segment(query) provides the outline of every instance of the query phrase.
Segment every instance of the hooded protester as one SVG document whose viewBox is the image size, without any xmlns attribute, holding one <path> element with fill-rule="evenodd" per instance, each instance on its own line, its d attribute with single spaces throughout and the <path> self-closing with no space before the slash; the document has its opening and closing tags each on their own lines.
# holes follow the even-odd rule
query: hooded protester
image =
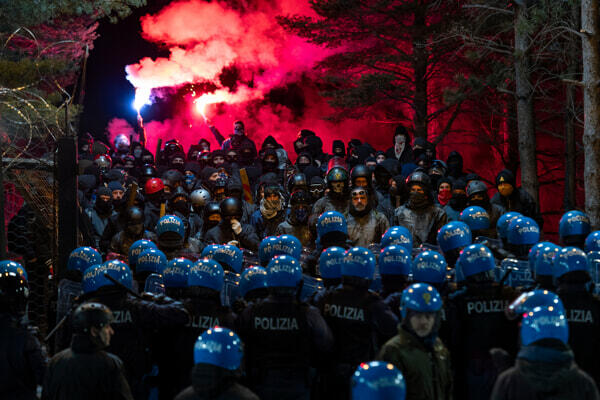
<svg viewBox="0 0 600 400">
<path fill-rule="evenodd" d="M 156 242 L 157 238 L 154 233 L 144 229 L 144 214 L 143 210 L 134 206 L 126 209 L 125 222 L 124 228 L 112 237 L 108 250 L 110 252 L 123 255 L 127 255 L 132 244 L 137 240 L 144 239 L 151 241 Z"/>
<path fill-rule="evenodd" d="M 94 175 L 79 175 L 78 180 L 78 191 L 81 192 L 80 201 L 80 205 L 82 209 L 92 208 L 94 204 L 93 205 L 92 197 L 95 189 L 97 185 L 96 179 Z"/>
<path fill-rule="evenodd" d="M 261 147 L 261 151 L 265 151 L 267 149 L 272 149 L 274 150 L 282 147 L 276 140 L 272 135 L 268 135 L 264 140 Z"/>
<path fill-rule="evenodd" d="M 347 160 L 349 168 L 352 168 L 360 164 L 364 164 L 368 158 L 374 155 L 374 151 L 371 146 L 365 143 L 355 147 L 354 146 L 348 154 L 348 158 Z"/>
<path fill-rule="evenodd" d="M 460 214 L 467 206 L 466 183 L 464 180 L 460 179 L 452 182 L 451 189 L 451 197 L 447 204 L 444 206 L 444 210 L 446 213 L 448 218 L 448 222 L 452 221 L 456 221 L 460 220 Z"/>
<path fill-rule="evenodd" d="M 530 194 L 522 188 L 516 186 L 516 180 L 514 174 L 510 171 L 506 169 L 498 173 L 496 180 L 496 186 L 498 191 L 491 199 L 491 204 L 496 204 L 504 209 L 508 212 L 515 211 L 534 219 L 542 230 L 543 225 L 543 219 L 540 213 L 539 206 L 534 200 Z"/>
<path fill-rule="evenodd" d="M 216 186 L 216 182 L 219 177 L 219 173 L 217 169 L 210 166 L 205 166 L 202 170 L 200 174 L 200 179 L 202 186 L 208 190 L 211 194 L 211 197 L 215 198 L 214 197 Z"/>
<path fill-rule="evenodd" d="M 296 160 L 295 165 L 299 172 L 300 172 L 304 173 L 307 168 L 311 166 L 313 166 L 313 161 L 312 157 L 309 153 L 305 152 L 301 152 L 298 156 Z"/>
<path fill-rule="evenodd" d="M 311 136 L 304 138 L 305 147 L 304 151 L 309 153 L 312 157 L 313 163 L 323 171 L 325 171 L 328 159 L 328 157 L 323 151 L 323 142 L 317 135 Z"/>
<path fill-rule="evenodd" d="M 254 212 L 250 219 L 250 223 L 254 228 L 259 237 L 261 238 L 274 235 L 279 224 L 285 220 L 285 210 L 280 186 L 268 185 L 264 189 L 264 196 L 261 200 L 259 209 Z"/>
<path fill-rule="evenodd" d="M 100 240 L 110 217 L 116 213 L 113 211 L 112 198 L 112 191 L 106 187 L 101 187 L 97 189 L 96 200 L 93 207 L 86 210 L 86 213 L 91 222 L 93 229 L 94 246 L 99 249 L 100 245 Z"/>
<path fill-rule="evenodd" d="M 447 177 L 443 177 L 438 180 L 437 185 L 436 197 L 436 201 L 441 207 L 445 207 L 449 202 L 451 198 L 452 194 L 452 184 L 453 182 L 451 178 Z"/>
<path fill-rule="evenodd" d="M 277 153 L 274 149 L 266 149 L 262 155 L 261 160 L 262 174 L 268 173 L 270 172 L 278 174 L 279 170 L 279 162 L 278 158 Z"/>
<path fill-rule="evenodd" d="M 212 201 L 207 203 L 204 207 L 202 217 L 203 221 L 201 230 L 196 233 L 195 238 L 205 245 L 209 245 L 204 239 L 206 235 L 206 232 L 218 225 L 221 220 L 221 217 L 219 203 Z"/>
<path fill-rule="evenodd" d="M 183 186 L 188 193 L 190 193 L 195 190 L 201 187 L 200 181 L 198 179 L 202 170 L 199 164 L 195 161 L 189 161 L 184 164 L 183 172 L 184 174 Z"/>
<path fill-rule="evenodd" d="M 240 222 L 244 223 L 250 223 L 251 217 L 256 209 L 255 205 L 248 202 L 243 198 L 243 187 L 239 179 L 232 177 L 228 179 L 225 191 L 225 197 L 234 197 L 238 199 L 242 202 L 243 213 L 242 218 Z"/>
<path fill-rule="evenodd" d="M 279 235 L 286 234 L 291 235 L 299 239 L 304 248 L 312 249 L 315 245 L 315 237 L 309 226 L 308 221 L 311 210 L 311 195 L 306 191 L 301 189 L 293 191 L 290 197 L 290 208 L 285 221 L 281 222 L 276 229 L 275 235 Z"/>
<path fill-rule="evenodd" d="M 221 202 L 220 207 L 221 220 L 218 225 L 207 231 L 204 240 L 207 243 L 224 244 L 233 244 L 237 243 L 237 246 L 256 252 L 260 241 L 253 226 L 248 224 L 243 224 L 240 222 L 242 217 L 242 203 L 239 199 L 232 197 L 228 197 Z"/>
<path fill-rule="evenodd" d="M 336 157 L 345 158 L 346 155 L 345 148 L 343 141 L 339 140 L 333 140 L 332 145 L 332 153 L 331 157 Z"/>
<path fill-rule="evenodd" d="M 201 145 L 197 144 L 196 145 L 192 144 L 189 149 L 187 154 L 186 161 L 197 161 L 199 156 L 204 148 Z"/>
<path fill-rule="evenodd" d="M 442 208 L 434 204 L 431 194 L 429 177 L 423 172 L 413 172 L 407 179 L 406 183 L 410 193 L 407 203 L 397 208 L 395 214 L 393 225 L 400 225 L 405 227 L 411 232 L 413 239 L 413 246 L 416 247 L 424 243 L 437 244 L 437 232 L 447 221 L 446 215 Z"/>
<path fill-rule="evenodd" d="M 466 177 L 466 173 L 463 172 L 463 158 L 461 154 L 457 151 L 452 151 L 448 156 L 446 162 L 448 169 L 447 175 L 455 180 L 459 179 L 463 179 Z"/>
<path fill-rule="evenodd" d="M 413 157 L 411 143 L 411 138 L 408 132 L 404 126 L 398 125 L 395 130 L 393 138 L 393 145 L 387 150 L 385 155 L 387 159 L 393 159 L 397 160 L 401 164 L 413 163 Z"/>
</svg>

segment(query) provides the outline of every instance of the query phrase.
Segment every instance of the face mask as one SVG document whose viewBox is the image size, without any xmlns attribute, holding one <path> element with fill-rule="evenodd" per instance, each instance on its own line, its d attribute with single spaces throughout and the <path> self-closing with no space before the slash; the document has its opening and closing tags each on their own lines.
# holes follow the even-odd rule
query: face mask
<svg viewBox="0 0 600 400">
<path fill-rule="evenodd" d="M 184 179 L 185 185 L 189 188 L 191 188 L 195 182 L 195 178 L 194 175 L 186 175 Z"/>
<path fill-rule="evenodd" d="M 96 199 L 95 207 L 97 211 L 103 214 L 110 212 L 112 209 L 112 202 L 111 200 L 107 201 L 102 200 L 99 198 Z"/>
<path fill-rule="evenodd" d="M 311 164 L 307 164 L 303 163 L 302 164 L 298 164 L 298 168 L 301 172 L 305 172 L 303 171 Z"/>
<path fill-rule="evenodd" d="M 303 208 L 298 208 L 294 210 L 294 215 L 297 223 L 304 223 L 307 221 L 308 217 L 308 211 L 307 209 L 302 207 Z"/>
<path fill-rule="evenodd" d="M 274 171 L 277 169 L 278 163 L 275 161 L 269 161 L 263 160 L 262 164 L 263 166 L 263 170 L 266 171 Z"/>
<path fill-rule="evenodd" d="M 135 224 L 131 225 L 128 225 L 127 228 L 126 228 L 129 233 L 135 236 L 140 235 L 143 233 L 144 228 L 143 224 Z"/>
<path fill-rule="evenodd" d="M 429 203 L 428 199 L 426 195 L 427 194 L 416 192 L 411 192 L 409 198 L 409 208 L 418 209 L 426 207 Z"/>
<path fill-rule="evenodd" d="M 219 224 L 220 220 L 220 216 L 218 214 L 214 219 L 210 219 L 211 218 L 209 215 L 209 218 L 205 223 L 207 228 L 209 229 Z"/>
<path fill-rule="evenodd" d="M 188 203 L 184 200 L 180 200 L 173 203 L 173 209 L 178 212 L 182 214 L 187 215 L 189 212 L 189 207 Z"/>
<path fill-rule="evenodd" d="M 502 184 L 498 185 L 498 190 L 502 196 L 506 197 L 511 195 L 512 194 L 514 189 L 513 186 L 507 183 L 500 183 Z"/>
<path fill-rule="evenodd" d="M 462 211 L 466 206 L 467 200 L 467 196 L 463 193 L 462 193 L 457 192 L 453 193 L 449 203 L 452 208 L 457 211 Z"/>
<path fill-rule="evenodd" d="M 395 144 L 394 149 L 397 156 L 401 155 L 405 147 L 406 142 L 406 138 L 404 136 L 400 135 L 395 137 Z"/>
<path fill-rule="evenodd" d="M 136 148 L 133 152 L 134 157 L 137 159 L 139 159 L 141 157 L 142 153 L 142 149 Z"/>
<path fill-rule="evenodd" d="M 446 205 L 452 196 L 451 190 L 449 189 L 443 189 L 439 191 L 438 196 L 438 200 L 440 204 L 445 205 Z"/>
</svg>

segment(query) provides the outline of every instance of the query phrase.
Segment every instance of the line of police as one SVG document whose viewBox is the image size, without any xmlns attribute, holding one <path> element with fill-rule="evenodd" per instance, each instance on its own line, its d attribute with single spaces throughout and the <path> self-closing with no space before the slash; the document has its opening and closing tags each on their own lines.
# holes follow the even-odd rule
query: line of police
<svg viewBox="0 0 600 400">
<path fill-rule="evenodd" d="M 264 238 L 258 249 L 259 266 L 244 266 L 243 251 L 232 245 L 208 245 L 196 263 L 180 257 L 169 260 L 151 241 L 141 240 L 131 245 L 127 264 L 116 259 L 103 262 L 99 253 L 90 247 L 75 249 L 68 262 L 69 278 L 61 282 L 63 288 L 81 283 L 80 305 L 68 318 L 57 339 L 59 350 L 47 367 L 35 336 L 21 326 L 28 298 L 27 272 L 12 260 L 0 263 L 0 300 L 2 320 L 0 335 L 2 398 L 35 398 L 36 384 L 43 384 L 43 399 L 117 398 L 145 399 L 155 395 L 165 399 L 220 398 L 350 398 L 371 398 L 391 392 L 409 399 L 470 399 L 599 398 L 596 387 L 600 374 L 598 364 L 600 303 L 592 292 L 600 252 L 600 231 L 590 233 L 589 219 L 577 210 L 565 214 L 559 223 L 562 248 L 548 242 L 539 242 L 539 228 L 533 219 L 514 213 L 505 213 L 497 221 L 498 242 L 483 238 L 475 239 L 489 244 L 473 243 L 472 233 L 485 225 L 486 213 L 475 209 L 461 214 L 462 221 L 449 222 L 437 232 L 438 247 L 423 245 L 415 249 L 409 229 L 394 225 L 383 234 L 378 260 L 368 248 L 346 246 L 348 235 L 345 216 L 337 211 L 325 211 L 317 221 L 317 250 L 302 263 L 302 243 L 292 235 Z M 520 297 L 516 289 L 505 285 L 516 270 L 497 267 L 493 253 L 527 261 L 533 279 Z M 135 294 L 156 278 L 166 289 L 166 295 Z M 164 226 L 184 225 L 176 216 L 168 215 L 159 220 L 157 232 Z M 524 315 L 519 336 L 517 316 Z M 382 363 L 365 364 L 378 358 Z M 307 266 L 316 259 L 315 268 Z"/>
</svg>

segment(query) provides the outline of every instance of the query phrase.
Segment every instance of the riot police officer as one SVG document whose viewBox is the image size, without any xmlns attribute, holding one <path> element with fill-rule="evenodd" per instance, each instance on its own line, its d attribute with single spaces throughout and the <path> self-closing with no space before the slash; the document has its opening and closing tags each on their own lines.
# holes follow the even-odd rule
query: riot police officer
<svg viewBox="0 0 600 400">
<path fill-rule="evenodd" d="M 333 344 L 332 333 L 317 309 L 305 303 L 300 303 L 295 299 L 302 279 L 302 270 L 298 261 L 293 257 L 281 254 L 270 261 L 267 270 L 267 284 L 270 294 L 266 299 L 250 304 L 241 314 L 239 322 L 239 332 L 246 344 L 247 370 L 250 375 L 249 380 L 257 394 L 263 399 L 309 399 L 311 387 L 310 368 L 317 354 L 329 352 Z"/>
<path fill-rule="evenodd" d="M 134 400 L 124 374 L 122 361 L 116 356 L 106 351 L 109 346 L 114 332 L 111 325 L 114 319 L 113 314 L 109 308 L 102 304 L 92 302 L 80 305 L 74 312 L 72 318 L 73 337 L 70 347 L 57 354 L 51 359 L 45 379 L 42 398 L 48 400 L 71 399 L 123 399 Z"/>
<path fill-rule="evenodd" d="M 487 399 L 490 395 L 493 383 L 496 378 L 496 370 L 489 352 L 490 348 L 503 348 L 512 356 L 516 354 L 517 342 L 516 322 L 505 319 L 504 311 L 511 300 L 516 297 L 513 290 L 499 285 L 495 282 L 494 275 L 495 262 L 491 251 L 483 245 L 473 244 L 462 250 L 457 263 L 457 275 L 464 277 L 466 286 L 449 299 L 447 311 L 451 332 L 449 347 L 453 358 L 453 366 L 455 374 L 455 397 L 462 399 Z"/>
<path fill-rule="evenodd" d="M 382 285 L 381 296 L 385 302 L 395 314 L 400 319 L 400 305 L 402 292 L 409 283 L 409 277 L 411 269 L 411 258 L 410 251 L 399 245 L 392 244 L 382 249 L 381 253 L 378 260 L 379 270 L 382 281 Z"/>
<path fill-rule="evenodd" d="M 167 327 L 159 332 L 157 343 L 161 344 L 156 352 L 155 358 L 158 362 L 159 370 L 159 389 L 160 399 L 171 399 L 179 392 L 190 384 L 190 372 L 193 366 L 192 351 L 196 338 L 207 330 L 215 326 L 234 328 L 235 315 L 229 308 L 221 305 L 220 292 L 223 286 L 223 269 L 215 260 L 201 259 L 195 263 L 183 258 L 170 260 L 163 272 L 164 282 L 168 295 L 175 295 L 177 299 L 181 300 L 190 315 L 190 321 L 186 326 L 174 327 Z"/>
<path fill-rule="evenodd" d="M 27 327 L 21 322 L 26 313 L 29 289 L 25 271 L 21 265 L 12 261 L 5 260 L 0 263 L 0 392 L 2 399 L 19 400 L 36 400 L 36 387 L 42 384 L 46 361 L 39 342 Z"/>
<path fill-rule="evenodd" d="M 149 332 L 166 327 L 184 326 L 189 320 L 189 315 L 181 303 L 163 300 L 163 304 L 137 298 L 129 294 L 123 287 L 131 289 L 133 279 L 129 268 L 124 262 L 113 260 L 100 265 L 92 266 L 85 271 L 83 277 L 83 296 L 87 300 L 104 304 L 112 310 L 114 317 L 111 325 L 115 335 L 108 348 L 110 352 L 118 356 L 123 361 L 127 379 L 133 392 L 134 398 L 139 399 L 146 398 L 148 389 L 142 379 L 144 375 L 149 372 L 151 351 L 149 336 Z M 108 279 L 106 273 L 123 286 L 118 286 Z"/>
<path fill-rule="evenodd" d="M 176 396 L 175 400 L 227 399 L 236 400 L 259 400 L 258 396 L 239 383 L 241 375 L 241 366 L 243 354 L 243 345 L 239 336 L 229 329 L 220 327 L 213 327 L 199 336 L 193 349 L 194 366 L 192 373 L 192 384 Z"/>
<path fill-rule="evenodd" d="M 325 292 L 316 302 L 332 331 L 335 339 L 335 344 L 332 356 L 332 364 L 328 370 L 324 381 L 327 385 L 325 391 L 329 398 L 337 398 L 344 399 L 349 397 L 348 383 L 352 374 L 359 363 L 374 359 L 380 345 L 396 333 L 397 319 L 378 295 L 368 290 L 370 283 L 374 278 L 375 258 L 368 249 L 355 247 L 346 252 L 345 261 L 342 267 L 342 285 Z"/>
<path fill-rule="evenodd" d="M 557 293 L 561 299 L 565 308 L 570 331 L 569 343 L 575 356 L 576 363 L 594 379 L 600 385 L 600 367 L 596 361 L 600 355 L 600 345 L 597 339 L 600 334 L 600 299 L 590 292 L 590 278 L 586 254 L 581 249 L 570 246 L 561 249 L 554 257 L 553 271 L 557 286 Z"/>
<path fill-rule="evenodd" d="M 407 380 L 407 395 L 409 399 L 423 398 L 430 399 L 452 399 L 452 372 L 450 366 L 450 360 L 448 351 L 438 336 L 438 332 L 441 322 L 442 298 L 435 288 L 429 285 L 421 283 L 415 283 L 406 288 L 402 293 L 401 307 L 402 321 L 397 335 L 388 341 L 382 348 L 377 358 L 390 363 L 403 371 Z"/>
<path fill-rule="evenodd" d="M 584 212 L 573 210 L 564 214 L 559 221 L 559 237 L 563 246 L 574 246 L 583 249 L 585 240 L 591 230 L 591 226 L 589 218 Z"/>
</svg>

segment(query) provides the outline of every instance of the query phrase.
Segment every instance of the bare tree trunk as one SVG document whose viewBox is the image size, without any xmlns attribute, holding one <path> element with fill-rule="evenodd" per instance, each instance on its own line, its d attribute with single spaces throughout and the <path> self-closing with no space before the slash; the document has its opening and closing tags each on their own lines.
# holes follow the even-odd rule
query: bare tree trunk
<svg viewBox="0 0 600 400">
<path fill-rule="evenodd" d="M 521 182 L 522 186 L 534 199 L 539 205 L 539 184 L 537 172 L 535 123 L 533 101 L 533 91 L 530 79 L 530 72 L 528 56 L 529 38 L 527 33 L 524 28 L 527 24 L 527 7 L 517 4 L 515 12 L 515 78 L 517 102 L 517 119 L 519 135 L 519 151 L 521 170 Z"/>
<path fill-rule="evenodd" d="M 600 81 L 600 60 L 598 22 L 599 0 L 581 0 L 581 30 L 583 34 L 582 41 L 584 112 L 584 128 L 583 139 L 585 159 L 584 175 L 585 191 L 585 206 L 586 212 L 590 218 L 593 230 L 600 226 L 600 95 L 598 86 Z"/>
<path fill-rule="evenodd" d="M 414 18 L 412 43 L 413 47 L 413 55 L 414 83 L 415 87 L 414 98 L 414 109 L 415 113 L 414 120 L 415 137 L 420 137 L 427 138 L 428 131 L 427 127 L 428 103 L 428 93 L 427 70 L 429 61 L 426 46 L 426 41 L 423 35 L 426 25 L 426 17 L 425 13 L 426 7 L 417 7 Z"/>
<path fill-rule="evenodd" d="M 519 166 L 519 133 L 517 121 L 517 116 L 516 105 L 514 101 L 514 96 L 505 96 L 507 113 L 508 141 L 508 147 L 505 167 L 511 171 L 516 177 Z"/>
<path fill-rule="evenodd" d="M 566 103 L 565 108 L 565 178 L 564 199 L 563 204 L 565 211 L 571 210 L 575 208 L 576 204 L 575 192 L 576 188 L 576 164 L 575 159 L 576 155 L 575 132 L 575 125 L 576 89 L 574 85 L 568 84 L 565 90 L 565 99 Z M 569 64 L 567 67 L 567 74 L 570 79 L 574 79 L 579 69 L 578 61 L 580 54 L 580 47 L 577 45 L 578 37 L 573 34 L 569 44 Z M 578 27 L 580 22 L 580 9 L 577 3 L 573 2 L 571 9 L 571 23 L 574 27 Z"/>
</svg>

